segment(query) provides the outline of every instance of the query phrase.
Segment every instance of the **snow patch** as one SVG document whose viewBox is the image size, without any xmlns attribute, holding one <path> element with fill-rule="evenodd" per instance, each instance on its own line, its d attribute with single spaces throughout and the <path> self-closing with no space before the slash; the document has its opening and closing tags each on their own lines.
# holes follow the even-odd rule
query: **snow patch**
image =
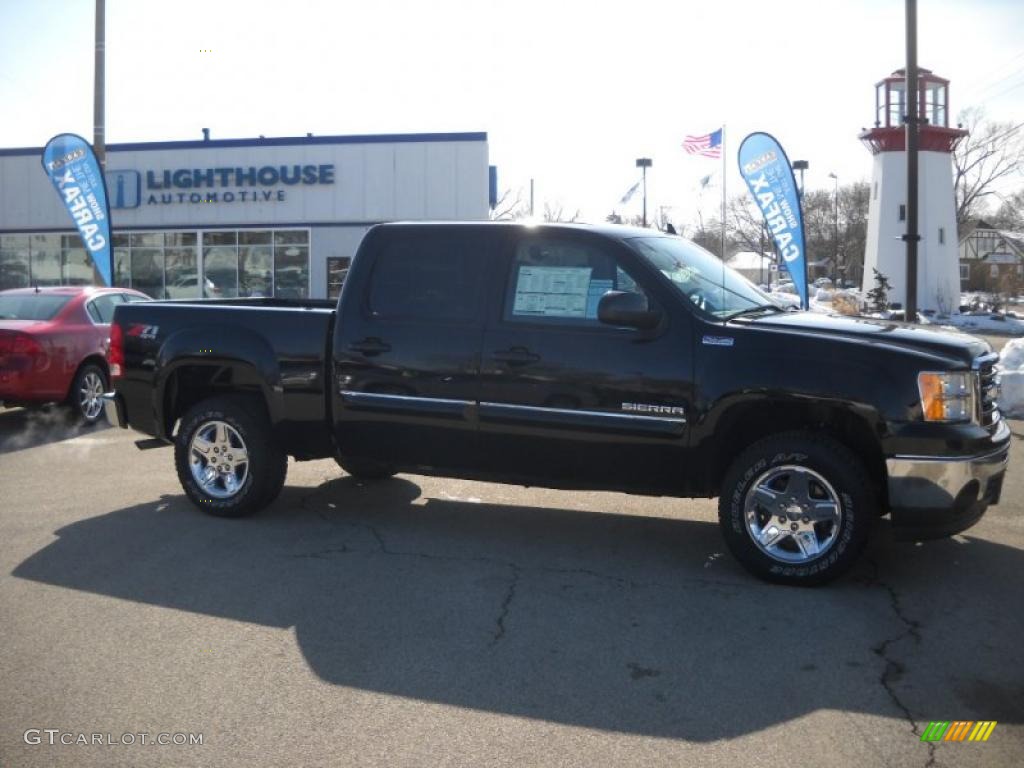
<svg viewBox="0 0 1024 768">
<path fill-rule="evenodd" d="M 1024 418 L 1024 338 L 1016 338 L 1009 341 L 1002 350 L 998 368 L 1000 372 L 1001 386 L 1001 393 L 999 401 L 1000 410 L 1003 414 L 1012 418 Z"/>
</svg>

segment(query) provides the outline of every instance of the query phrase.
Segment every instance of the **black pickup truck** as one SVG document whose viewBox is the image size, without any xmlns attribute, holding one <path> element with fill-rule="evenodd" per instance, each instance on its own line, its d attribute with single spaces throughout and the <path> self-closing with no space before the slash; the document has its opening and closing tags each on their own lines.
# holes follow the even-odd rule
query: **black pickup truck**
<svg viewBox="0 0 1024 768">
<path fill-rule="evenodd" d="M 1000 495 L 1011 436 L 997 409 L 996 354 L 979 338 L 888 323 L 786 310 L 712 255 L 684 239 L 633 228 L 491 223 L 396 223 L 372 227 L 358 249 L 338 303 L 267 299 L 125 304 L 116 307 L 108 362 L 115 391 L 105 395 L 109 420 L 174 444 L 176 469 L 187 496 L 213 515 L 240 516 L 270 504 L 285 482 L 288 455 L 300 460 L 334 457 L 347 473 L 369 479 L 407 472 L 566 489 L 599 489 L 681 497 L 719 497 L 720 528 L 731 551 L 754 574 L 779 583 L 814 584 L 831 580 L 856 560 L 877 516 L 891 513 L 893 530 L 913 539 L 947 536 L 970 527 Z"/>
</svg>

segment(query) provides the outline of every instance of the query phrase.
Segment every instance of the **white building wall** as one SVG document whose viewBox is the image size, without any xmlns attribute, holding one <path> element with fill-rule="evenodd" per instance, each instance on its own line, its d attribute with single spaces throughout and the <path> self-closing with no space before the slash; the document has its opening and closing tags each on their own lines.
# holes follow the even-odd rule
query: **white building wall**
<svg viewBox="0 0 1024 768">
<path fill-rule="evenodd" d="M 955 310 L 959 303 L 960 289 L 954 197 L 951 156 L 944 152 L 919 152 L 919 230 L 921 237 L 918 248 L 918 309 L 942 313 Z M 874 170 L 870 203 L 863 283 L 865 293 L 875 286 L 873 267 L 877 269 L 890 281 L 889 301 L 906 306 L 906 245 L 901 238 L 906 231 L 906 221 L 900 220 L 900 206 L 906 204 L 906 152 L 880 152 L 874 156 Z"/>
</svg>

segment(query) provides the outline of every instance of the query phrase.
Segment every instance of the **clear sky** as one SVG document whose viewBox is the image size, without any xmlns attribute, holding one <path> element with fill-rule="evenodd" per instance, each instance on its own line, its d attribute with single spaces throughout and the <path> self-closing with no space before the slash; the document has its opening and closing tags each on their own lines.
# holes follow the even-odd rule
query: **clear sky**
<svg viewBox="0 0 1024 768">
<path fill-rule="evenodd" d="M 524 187 L 535 177 L 538 200 L 581 209 L 587 219 L 637 211 L 638 199 L 626 210 L 617 201 L 638 177 L 634 158 L 650 156 L 649 210 L 665 204 L 678 222 L 715 214 L 717 191 L 697 196 L 697 179 L 722 167 L 720 162 L 685 155 L 679 145 L 687 133 L 706 133 L 726 123 L 730 193 L 741 189 L 734 156 L 740 138 L 755 129 L 775 133 L 792 158 L 810 160 L 806 187 L 831 187 L 830 171 L 844 183 L 871 176 L 871 158 L 855 136 L 873 121 L 873 83 L 904 64 L 904 0 L 671 1 L 465 0 L 402 1 L 328 0 L 107 0 L 107 142 L 200 139 L 203 126 L 216 138 L 318 134 L 487 131 L 501 189 Z M 53 134 L 70 131 L 92 138 L 93 0 L 0 0 L 0 147 L 41 146 Z M 919 64 L 951 80 L 951 109 L 981 104 L 993 120 L 1024 120 L 1024 2 L 1020 0 L 919 0 Z"/>
</svg>

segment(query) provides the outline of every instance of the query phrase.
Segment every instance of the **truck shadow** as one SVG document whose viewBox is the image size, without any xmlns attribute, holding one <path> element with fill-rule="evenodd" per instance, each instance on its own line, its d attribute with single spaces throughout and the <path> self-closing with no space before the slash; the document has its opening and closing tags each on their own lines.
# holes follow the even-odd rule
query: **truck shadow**
<svg viewBox="0 0 1024 768">
<path fill-rule="evenodd" d="M 73 419 L 68 409 L 57 405 L 49 405 L 39 408 L 0 408 L 0 454 L 8 453 L 51 443 L 94 434 L 110 427 L 104 419 L 92 426 L 84 426 Z"/>
<path fill-rule="evenodd" d="M 883 535 L 856 572 L 828 588 L 813 590 L 772 587 L 749 578 L 724 551 L 716 526 L 706 522 L 479 503 L 471 499 L 420 498 L 420 487 L 402 478 L 364 486 L 345 476 L 314 489 L 287 489 L 273 507 L 252 520 L 232 521 L 205 517 L 177 495 L 85 520 L 56 531 L 58 538 L 15 568 L 16 577 L 148 604 L 282 628 L 295 627 L 299 646 L 313 671 L 329 683 L 428 701 L 617 732 L 702 741 L 745 735 L 826 708 L 900 718 L 919 696 L 932 717 L 1024 722 L 1020 611 L 997 609 L 1018 604 L 1024 581 L 1024 552 L 978 539 L 965 538 L 920 546 L 891 545 Z"/>
</svg>

